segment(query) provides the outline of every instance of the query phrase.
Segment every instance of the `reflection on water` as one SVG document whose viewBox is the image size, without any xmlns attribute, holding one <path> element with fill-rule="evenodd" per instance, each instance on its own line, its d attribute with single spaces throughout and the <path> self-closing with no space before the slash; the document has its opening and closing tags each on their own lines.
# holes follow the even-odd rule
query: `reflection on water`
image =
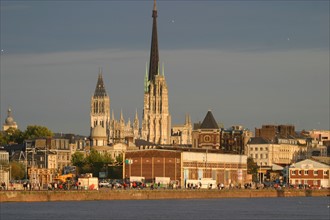
<svg viewBox="0 0 330 220">
<path fill-rule="evenodd" d="M 287 219 L 294 220 L 311 219 L 315 220 L 324 219 L 329 219 L 330 207 L 329 197 L 296 197 L 292 198 L 247 198 L 191 200 L 136 200 L 114 201 L 93 201 L 71 202 L 46 202 L 24 203 L 0 203 L 0 220 L 7 220 L 31 219 L 36 220 L 40 219 L 59 220 L 69 220 L 100 219 L 104 220 L 111 219 L 132 219 L 136 220 L 153 219 L 157 220 L 168 219 L 192 220 L 197 219 L 261 219 L 275 219 L 282 220 Z"/>
</svg>

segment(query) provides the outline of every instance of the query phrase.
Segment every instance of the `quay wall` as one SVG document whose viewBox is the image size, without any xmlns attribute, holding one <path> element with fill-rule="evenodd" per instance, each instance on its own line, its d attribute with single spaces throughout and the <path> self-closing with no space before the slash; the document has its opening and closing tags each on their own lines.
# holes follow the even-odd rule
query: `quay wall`
<svg viewBox="0 0 330 220">
<path fill-rule="evenodd" d="M 148 200 L 171 199 L 210 199 L 233 198 L 281 197 L 294 197 L 317 196 L 330 196 L 329 190 L 221 190 L 148 190 L 102 190 L 98 191 L 0 191 L 0 202 L 40 202 L 63 201 L 81 201 L 104 200 Z"/>
</svg>

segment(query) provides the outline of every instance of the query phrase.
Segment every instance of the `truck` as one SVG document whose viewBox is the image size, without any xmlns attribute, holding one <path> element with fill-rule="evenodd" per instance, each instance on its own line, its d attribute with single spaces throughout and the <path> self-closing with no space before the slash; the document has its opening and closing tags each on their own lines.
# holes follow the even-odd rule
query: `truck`
<svg viewBox="0 0 330 220">
<path fill-rule="evenodd" d="M 65 183 L 69 181 L 73 181 L 74 177 L 74 174 L 70 173 L 69 174 L 65 174 L 57 176 L 54 178 L 54 181 L 57 182 Z"/>
<path fill-rule="evenodd" d="M 98 190 L 99 188 L 98 178 L 94 177 L 80 177 L 82 178 L 78 178 L 78 183 L 79 189 L 90 190 Z"/>
</svg>

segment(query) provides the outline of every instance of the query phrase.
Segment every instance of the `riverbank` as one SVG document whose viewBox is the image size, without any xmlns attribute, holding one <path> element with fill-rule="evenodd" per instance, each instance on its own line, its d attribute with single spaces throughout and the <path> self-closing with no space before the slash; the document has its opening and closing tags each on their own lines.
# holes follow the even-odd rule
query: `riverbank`
<svg viewBox="0 0 330 220">
<path fill-rule="evenodd" d="M 329 190 L 251 190 L 148 190 L 142 189 L 144 190 L 111 190 L 89 191 L 0 191 L 0 202 L 40 202 L 63 201 L 82 201 L 105 200 L 150 200 L 173 199 L 210 199 L 233 198 L 254 198 L 277 197 L 302 197 L 311 196 L 315 197 L 330 196 Z"/>
</svg>

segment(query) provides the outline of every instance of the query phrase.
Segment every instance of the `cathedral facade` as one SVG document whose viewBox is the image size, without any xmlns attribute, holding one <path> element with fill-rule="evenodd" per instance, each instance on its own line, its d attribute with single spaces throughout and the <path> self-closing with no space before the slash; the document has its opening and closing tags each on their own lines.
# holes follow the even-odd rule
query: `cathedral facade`
<svg viewBox="0 0 330 220">
<path fill-rule="evenodd" d="M 160 71 L 158 46 L 157 25 L 157 12 L 156 1 L 154 1 L 154 5 L 152 13 L 153 22 L 152 27 L 150 58 L 149 66 L 146 66 L 146 70 L 144 84 L 144 102 L 141 129 L 140 126 L 137 111 L 133 122 L 129 121 L 125 122 L 122 112 L 121 112 L 119 120 L 115 119 L 114 112 L 110 117 L 110 99 L 105 89 L 102 76 L 102 72 L 100 71 L 94 95 L 92 95 L 90 116 L 91 122 L 91 134 L 92 146 L 103 146 L 111 144 L 132 142 L 139 139 L 158 145 L 192 145 L 192 123 L 189 115 L 186 116 L 185 124 L 179 125 L 175 125 L 171 130 L 171 116 L 169 110 L 168 88 L 165 77 L 164 64 L 161 73 Z"/>
<path fill-rule="evenodd" d="M 146 70 L 146 73 L 144 87 L 144 102 L 142 128 L 142 139 L 155 144 L 170 144 L 171 140 L 171 116 L 169 112 L 168 97 L 168 89 L 165 78 L 164 71 L 164 67 L 161 75 L 159 68 L 159 54 L 158 47 L 157 24 L 157 12 L 156 1 L 154 1 L 154 5 L 152 13 L 153 20 L 152 33 L 150 56 L 149 69 Z"/>
<path fill-rule="evenodd" d="M 132 126 L 129 119 L 126 124 L 122 112 L 119 120 L 115 120 L 114 113 L 112 110 L 112 116 L 110 116 L 110 98 L 107 93 L 104 84 L 103 80 L 102 71 L 99 71 L 98 78 L 94 94 L 91 98 L 90 115 L 90 130 L 91 146 L 106 146 L 111 144 L 120 143 L 125 143 L 128 136 L 132 141 L 140 137 L 139 126 L 139 121 L 136 113 L 134 121 Z"/>
</svg>

